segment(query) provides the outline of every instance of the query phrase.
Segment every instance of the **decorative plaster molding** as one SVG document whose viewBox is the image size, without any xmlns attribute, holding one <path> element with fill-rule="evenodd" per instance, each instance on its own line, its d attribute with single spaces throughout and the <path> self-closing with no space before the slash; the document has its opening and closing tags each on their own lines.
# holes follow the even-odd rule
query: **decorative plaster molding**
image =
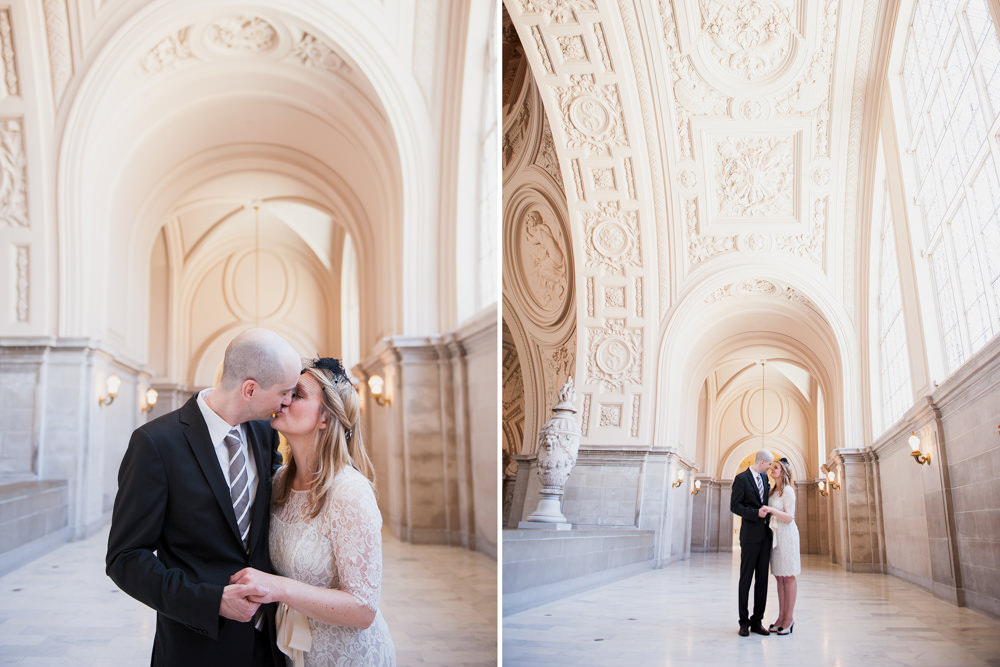
<svg viewBox="0 0 1000 667">
<path fill-rule="evenodd" d="M 302 32 L 301 36 L 292 48 L 293 55 L 304 67 L 316 69 L 337 75 L 346 75 L 351 74 L 352 70 L 342 57 L 337 54 L 331 47 L 308 32 Z"/>
<path fill-rule="evenodd" d="M 580 149 L 601 155 L 610 155 L 611 147 L 628 147 L 621 104 L 617 85 L 597 85 L 594 75 L 570 75 L 570 87 L 553 87 L 559 101 L 564 135 L 569 149 Z"/>
<path fill-rule="evenodd" d="M 803 37 L 795 28 L 794 4 L 763 0 L 743 0 L 724 2 L 717 0 L 701 0 L 700 5 L 702 20 L 701 30 L 710 45 L 709 50 L 715 64 L 739 82 L 752 83 L 772 78 L 781 73 L 788 65 L 797 43 L 802 41 Z"/>
<path fill-rule="evenodd" d="M 587 327 L 587 342 L 588 352 L 587 365 L 588 383 L 600 384 L 610 391 L 622 393 L 626 383 L 642 384 L 642 358 L 643 350 L 642 341 L 643 333 L 641 328 L 626 328 L 624 319 L 608 319 L 603 327 Z"/>
<path fill-rule="evenodd" d="M 698 208 L 697 199 L 692 198 L 685 201 L 684 205 L 686 230 L 688 235 L 688 259 L 692 265 L 697 264 L 713 256 L 735 250 L 736 244 L 736 235 L 725 236 L 707 235 L 698 234 Z"/>
<path fill-rule="evenodd" d="M 0 219 L 11 227 L 29 227 L 26 193 L 26 162 L 21 119 L 0 119 Z"/>
<path fill-rule="evenodd" d="M 633 171 L 632 160 L 630 157 L 624 160 L 625 170 L 625 174 L 629 198 L 635 201 L 636 197 L 636 189 Z"/>
<path fill-rule="evenodd" d="M 527 95 L 513 112 L 514 120 L 506 122 L 502 142 L 502 169 L 506 169 L 509 165 L 517 163 L 517 159 L 523 150 L 527 140 L 528 129 L 530 124 L 530 111 Z"/>
<path fill-rule="evenodd" d="M 16 318 L 18 322 L 28 323 L 30 312 L 29 288 L 30 290 L 29 255 L 29 247 L 26 245 L 15 245 L 17 278 L 16 279 Z"/>
<path fill-rule="evenodd" d="M 563 182 L 562 173 L 559 164 L 551 129 L 545 116 L 544 111 L 540 111 L 542 118 L 542 124 L 541 139 L 533 163 L 547 172 L 558 186 L 559 190 L 565 194 L 565 186 Z"/>
<path fill-rule="evenodd" d="M 279 41 L 278 34 L 273 25 L 261 17 L 241 15 L 234 15 L 217 19 L 209 26 L 205 36 L 206 43 L 210 46 L 224 52 L 255 52 L 259 53 L 269 51 L 276 47 Z"/>
<path fill-rule="evenodd" d="M 556 36 L 556 41 L 559 46 L 563 62 L 573 64 L 582 64 L 591 62 L 587 51 L 582 34 L 573 34 L 571 35 L 560 35 Z"/>
<path fill-rule="evenodd" d="M 589 423 L 592 400 L 592 394 L 584 394 L 581 424 L 581 431 L 583 436 L 587 438 L 589 431 Z"/>
<path fill-rule="evenodd" d="M 539 208 L 530 208 L 515 224 L 513 239 L 517 239 L 513 248 L 514 270 L 519 277 L 524 295 L 528 299 L 533 320 L 542 325 L 548 325 L 559 320 L 569 307 L 570 283 L 570 266 L 569 241 L 563 227 L 550 211 L 546 217 Z"/>
<path fill-rule="evenodd" d="M 593 186 L 595 190 L 617 191 L 617 184 L 613 167 L 604 168 L 600 167 L 591 168 L 591 172 L 593 179 Z"/>
<path fill-rule="evenodd" d="M 594 279 L 591 275 L 586 278 L 586 291 L 587 313 L 588 317 L 592 318 L 595 317 L 594 286 Z"/>
<path fill-rule="evenodd" d="M 632 402 L 631 437 L 638 437 L 639 433 L 640 403 L 642 397 L 638 394 L 634 394 Z"/>
<path fill-rule="evenodd" d="M 599 23 L 595 23 L 593 27 L 595 36 L 601 56 L 603 66 L 606 72 L 613 73 L 614 71 L 609 52 L 606 44 L 603 26 Z"/>
<path fill-rule="evenodd" d="M 622 419 L 622 404 L 618 403 L 612 404 L 605 404 L 601 403 L 600 408 L 599 426 L 606 427 L 620 428 Z"/>
<path fill-rule="evenodd" d="M 770 296 L 780 298 L 795 303 L 807 306 L 815 311 L 820 312 L 810 299 L 794 288 L 774 280 L 764 279 L 752 279 L 734 283 L 730 283 L 713 291 L 704 298 L 704 304 L 709 305 L 736 296 Z"/>
<path fill-rule="evenodd" d="M 605 301 L 604 299 L 604 307 L 607 309 L 625 309 L 626 305 L 625 300 L 625 286 L 608 286 L 604 288 Z"/>
<path fill-rule="evenodd" d="M 576 190 L 577 198 L 582 201 L 585 199 L 585 193 L 583 187 L 583 183 L 580 168 L 579 159 L 573 159 L 571 162 Z"/>
<path fill-rule="evenodd" d="M 502 354 L 503 364 L 502 397 L 503 449 L 504 473 L 514 474 L 518 465 L 514 457 L 521 452 L 525 417 L 524 400 L 524 385 L 521 365 L 507 326 L 504 323 Z"/>
<path fill-rule="evenodd" d="M 19 87 L 16 63 L 16 57 L 13 44 L 10 9 L 6 8 L 0 11 L 0 61 L 2 61 L 2 80 L 0 80 L 0 99 L 19 96 Z"/>
<path fill-rule="evenodd" d="M 49 49 L 49 54 L 54 102 L 57 107 L 61 100 L 69 81 L 73 74 L 73 63 L 69 21 L 66 0 L 44 0 L 44 10 Z"/>
<path fill-rule="evenodd" d="M 531 32 L 536 44 L 543 67 L 548 74 L 554 74 L 554 72 L 548 52 L 540 31 L 537 26 L 531 26 Z"/>
<path fill-rule="evenodd" d="M 522 12 L 527 15 L 542 15 L 550 22 L 561 24 L 580 23 L 579 12 L 597 12 L 596 0 L 521 0 Z"/>
<path fill-rule="evenodd" d="M 161 40 L 140 59 L 139 66 L 141 70 L 149 74 L 156 74 L 166 70 L 176 68 L 181 61 L 195 57 L 191 50 L 188 38 L 192 26 L 187 26 Z"/>
<path fill-rule="evenodd" d="M 642 319 L 644 310 L 643 305 L 643 281 L 642 277 L 635 277 L 635 314 L 638 319 Z"/>
<path fill-rule="evenodd" d="M 795 144 L 794 135 L 781 136 L 749 137 L 721 137 L 715 144 L 715 197 L 718 205 L 716 214 L 727 217 L 794 217 L 795 155 Z"/>
<path fill-rule="evenodd" d="M 603 202 L 598 207 L 598 212 L 584 213 L 584 239 L 586 247 L 586 262 L 588 267 L 602 269 L 607 273 L 624 275 L 626 267 L 641 267 L 638 215 L 636 211 L 621 211 L 615 203 Z"/>
</svg>

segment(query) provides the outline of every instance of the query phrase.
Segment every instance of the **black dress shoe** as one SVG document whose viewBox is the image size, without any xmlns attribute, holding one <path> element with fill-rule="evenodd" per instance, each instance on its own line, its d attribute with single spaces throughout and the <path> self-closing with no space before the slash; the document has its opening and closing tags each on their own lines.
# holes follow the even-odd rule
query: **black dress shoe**
<svg viewBox="0 0 1000 667">
<path fill-rule="evenodd" d="M 745 637 L 749 636 L 749 627 L 747 626 L 740 626 L 739 632 L 739 636 Z"/>
<path fill-rule="evenodd" d="M 770 634 L 769 631 L 759 624 L 750 626 L 750 631 L 754 632 L 754 633 L 766 636 Z"/>
</svg>

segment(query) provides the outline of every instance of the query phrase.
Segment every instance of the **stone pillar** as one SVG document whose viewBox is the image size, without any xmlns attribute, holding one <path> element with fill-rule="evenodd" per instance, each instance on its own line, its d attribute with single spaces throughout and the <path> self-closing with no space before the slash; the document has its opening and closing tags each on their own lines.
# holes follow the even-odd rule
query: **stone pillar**
<svg viewBox="0 0 1000 667">
<path fill-rule="evenodd" d="M 580 426 L 576 416 L 577 411 L 574 404 L 576 396 L 571 376 L 559 392 L 559 403 L 552 409 L 553 415 L 541 429 L 536 455 L 538 472 L 542 487 L 537 508 L 526 520 L 519 523 L 518 527 L 524 529 L 542 528 L 564 530 L 572 528 L 562 511 L 561 504 L 565 485 L 576 462 L 582 436 Z"/>
<path fill-rule="evenodd" d="M 882 542 L 882 525 L 878 498 L 876 462 L 877 456 L 872 449 L 835 449 L 833 460 L 829 467 L 836 472 L 841 487 L 832 489 L 827 499 L 834 500 L 836 532 L 841 540 L 838 551 L 845 569 L 852 572 L 884 572 L 884 552 Z"/>
</svg>

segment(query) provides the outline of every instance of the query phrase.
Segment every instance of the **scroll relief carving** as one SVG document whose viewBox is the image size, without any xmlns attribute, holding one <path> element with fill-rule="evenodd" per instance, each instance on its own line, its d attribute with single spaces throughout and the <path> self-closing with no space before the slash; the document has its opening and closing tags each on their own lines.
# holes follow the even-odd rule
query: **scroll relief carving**
<svg viewBox="0 0 1000 667">
<path fill-rule="evenodd" d="M 28 217 L 26 193 L 26 163 L 21 120 L 3 118 L 0 122 L 0 220 L 12 227 L 27 227 L 29 223 Z"/>
<path fill-rule="evenodd" d="M 2 80 L 0 80 L 0 98 L 15 97 L 19 95 L 19 86 L 17 73 L 16 60 L 13 43 L 10 13 L 10 9 L 2 9 L 0 13 L 0 64 L 2 64 Z"/>
<path fill-rule="evenodd" d="M 209 45 L 224 51 L 234 52 L 262 52 L 270 50 L 276 46 L 278 41 L 277 31 L 268 21 L 259 17 L 239 15 L 221 18 L 212 23 L 207 32 L 206 38 Z"/>
<path fill-rule="evenodd" d="M 554 221 L 546 220 L 538 210 L 531 210 L 523 217 L 522 232 L 516 236 L 520 238 L 519 257 L 521 267 L 520 274 L 525 277 L 528 294 L 540 312 L 549 317 L 555 317 L 563 310 L 567 296 L 569 280 L 568 245 L 560 225 Z"/>
<path fill-rule="evenodd" d="M 619 94 L 616 85 L 598 85 L 592 75 L 575 75 L 570 77 L 570 87 L 555 87 L 563 119 L 563 128 L 569 148 L 585 150 L 598 155 L 610 155 L 611 147 L 624 147 L 628 145 Z"/>
<path fill-rule="evenodd" d="M 636 211 L 620 211 L 616 203 L 606 202 L 599 205 L 599 211 L 584 214 L 584 225 L 587 267 L 603 269 L 606 273 L 624 275 L 625 267 L 641 267 L 638 215 Z"/>
<path fill-rule="evenodd" d="M 527 15 L 547 15 L 550 21 L 561 24 L 579 23 L 579 13 L 587 11 L 597 12 L 596 0 L 520 0 L 523 13 Z"/>
<path fill-rule="evenodd" d="M 711 44 L 710 51 L 716 63 L 730 75 L 746 82 L 754 82 L 777 75 L 786 66 L 796 44 L 802 37 L 795 29 L 791 3 L 780 3 L 772 1 L 748 0 L 722 2 L 718 0 L 701 0 L 700 5 L 702 16 L 702 31 Z"/>
<path fill-rule="evenodd" d="M 150 74 L 155 74 L 170 69 L 176 68 L 180 62 L 187 59 L 194 58 L 188 39 L 191 26 L 188 26 L 168 36 L 160 41 L 141 58 L 139 65 L 141 70 Z"/>
<path fill-rule="evenodd" d="M 589 352 L 587 360 L 588 383 L 600 384 L 610 391 L 622 393 L 626 383 L 641 383 L 642 351 L 642 328 L 626 328 L 624 319 L 609 319 L 603 328 L 587 327 L 587 345 Z"/>
<path fill-rule="evenodd" d="M 743 295 L 754 295 L 771 296 L 784 299 L 793 303 L 804 305 L 814 310 L 818 310 L 810 299 L 794 288 L 777 282 L 765 279 L 754 279 L 735 283 L 731 283 L 715 290 L 705 297 L 704 304 L 709 305 L 731 297 Z"/>
<path fill-rule="evenodd" d="M 795 140 L 790 136 L 778 137 L 742 137 L 721 139 L 716 145 L 716 166 L 715 173 L 718 205 L 717 212 L 720 216 L 735 217 L 779 216 L 794 217 L 794 163 Z"/>
</svg>

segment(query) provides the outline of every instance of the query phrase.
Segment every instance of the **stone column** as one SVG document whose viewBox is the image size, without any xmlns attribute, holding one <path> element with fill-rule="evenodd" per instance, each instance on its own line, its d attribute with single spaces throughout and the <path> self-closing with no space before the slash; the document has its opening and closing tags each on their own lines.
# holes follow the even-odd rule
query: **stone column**
<svg viewBox="0 0 1000 667">
<path fill-rule="evenodd" d="M 829 499 L 835 500 L 835 510 L 839 515 L 835 521 L 835 529 L 842 541 L 840 553 L 845 569 L 852 572 L 884 572 L 881 515 L 879 511 L 875 463 L 877 456 L 872 449 L 839 449 L 834 451 L 833 462 L 828 466 L 837 473 L 841 489 L 831 489 Z"/>
</svg>

